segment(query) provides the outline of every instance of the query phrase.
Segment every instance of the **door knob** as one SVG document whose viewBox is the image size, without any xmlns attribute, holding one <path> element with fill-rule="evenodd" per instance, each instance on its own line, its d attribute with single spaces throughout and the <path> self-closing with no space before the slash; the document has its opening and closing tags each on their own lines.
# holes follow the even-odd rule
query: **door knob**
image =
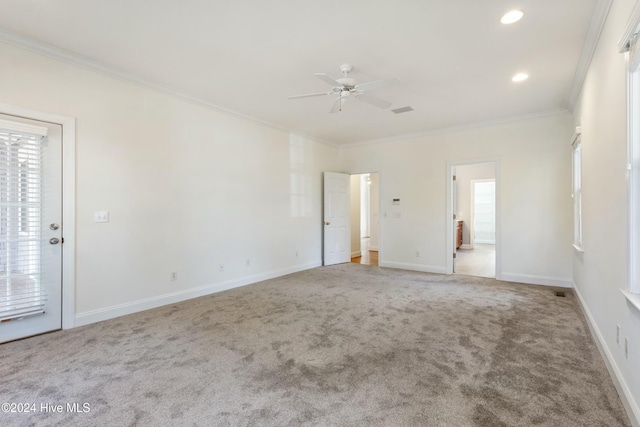
<svg viewBox="0 0 640 427">
<path fill-rule="evenodd" d="M 56 223 L 51 223 L 53 224 L 50 224 L 49 228 L 51 229 L 49 230 L 54 230 L 54 231 L 59 229 L 59 225 Z"/>
<path fill-rule="evenodd" d="M 325 225 L 330 225 L 330 223 L 331 222 L 327 221 L 326 220 Z"/>
<path fill-rule="evenodd" d="M 55 245 L 59 243 L 60 241 L 59 239 L 54 237 L 49 240 L 50 244 Z"/>
</svg>

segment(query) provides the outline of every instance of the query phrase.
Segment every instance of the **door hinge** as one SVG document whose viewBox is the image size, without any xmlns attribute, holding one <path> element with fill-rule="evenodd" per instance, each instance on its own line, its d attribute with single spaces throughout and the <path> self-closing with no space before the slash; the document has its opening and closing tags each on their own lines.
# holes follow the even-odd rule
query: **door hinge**
<svg viewBox="0 0 640 427">
<path fill-rule="evenodd" d="M 453 181 L 456 181 L 457 178 L 456 175 L 453 175 Z"/>
<path fill-rule="evenodd" d="M 456 253 L 453 253 L 453 257 L 455 260 L 456 256 Z"/>
<path fill-rule="evenodd" d="M 64 243 L 64 237 L 61 238 L 61 243 Z"/>
<path fill-rule="evenodd" d="M 453 214 L 453 218 L 455 221 L 456 217 L 456 214 Z"/>
</svg>

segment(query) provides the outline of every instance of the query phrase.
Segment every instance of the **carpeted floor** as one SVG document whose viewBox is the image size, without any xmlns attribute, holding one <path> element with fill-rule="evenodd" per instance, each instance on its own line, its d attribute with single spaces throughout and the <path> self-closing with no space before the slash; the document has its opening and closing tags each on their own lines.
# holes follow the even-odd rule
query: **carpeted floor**
<svg viewBox="0 0 640 427">
<path fill-rule="evenodd" d="M 596 426 L 630 425 L 625 412 L 572 293 L 559 299 L 550 288 L 499 282 L 492 279 L 437 275 L 364 266 L 351 263 L 305 271 L 245 287 L 83 327 L 0 345 L 0 402 L 37 403 L 36 413 L 0 414 L 0 425 L 123 426 L 382 426 L 515 425 Z M 88 403 L 89 412 L 42 412 L 40 404 L 65 404 L 69 402 Z"/>
</svg>

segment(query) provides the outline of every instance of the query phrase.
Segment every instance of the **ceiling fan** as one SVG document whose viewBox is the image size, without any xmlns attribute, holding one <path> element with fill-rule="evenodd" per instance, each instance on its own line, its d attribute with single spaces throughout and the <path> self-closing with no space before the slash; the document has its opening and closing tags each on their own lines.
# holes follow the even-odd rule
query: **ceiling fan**
<svg viewBox="0 0 640 427">
<path fill-rule="evenodd" d="M 331 91 L 327 92 L 290 96 L 287 98 L 292 99 L 331 95 L 338 95 L 329 113 L 336 113 L 341 111 L 346 100 L 352 96 L 359 100 L 381 108 L 388 108 L 392 103 L 388 101 L 365 94 L 364 92 L 371 90 L 389 86 L 400 83 L 399 79 L 395 78 L 375 81 L 361 84 L 357 84 L 356 80 L 350 77 L 349 74 L 353 68 L 350 64 L 344 64 L 339 68 L 343 74 L 343 78 L 335 79 L 323 73 L 316 73 L 315 76 L 333 86 Z"/>
</svg>

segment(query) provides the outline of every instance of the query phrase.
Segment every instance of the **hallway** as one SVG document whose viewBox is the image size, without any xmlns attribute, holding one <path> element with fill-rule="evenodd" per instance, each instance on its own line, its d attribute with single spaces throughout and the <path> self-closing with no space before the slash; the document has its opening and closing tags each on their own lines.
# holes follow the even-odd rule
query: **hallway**
<svg viewBox="0 0 640 427">
<path fill-rule="evenodd" d="M 456 253 L 455 266 L 455 273 L 465 275 L 486 277 L 495 278 L 495 245 L 491 244 L 476 244 L 474 249 L 458 249 Z"/>
</svg>

